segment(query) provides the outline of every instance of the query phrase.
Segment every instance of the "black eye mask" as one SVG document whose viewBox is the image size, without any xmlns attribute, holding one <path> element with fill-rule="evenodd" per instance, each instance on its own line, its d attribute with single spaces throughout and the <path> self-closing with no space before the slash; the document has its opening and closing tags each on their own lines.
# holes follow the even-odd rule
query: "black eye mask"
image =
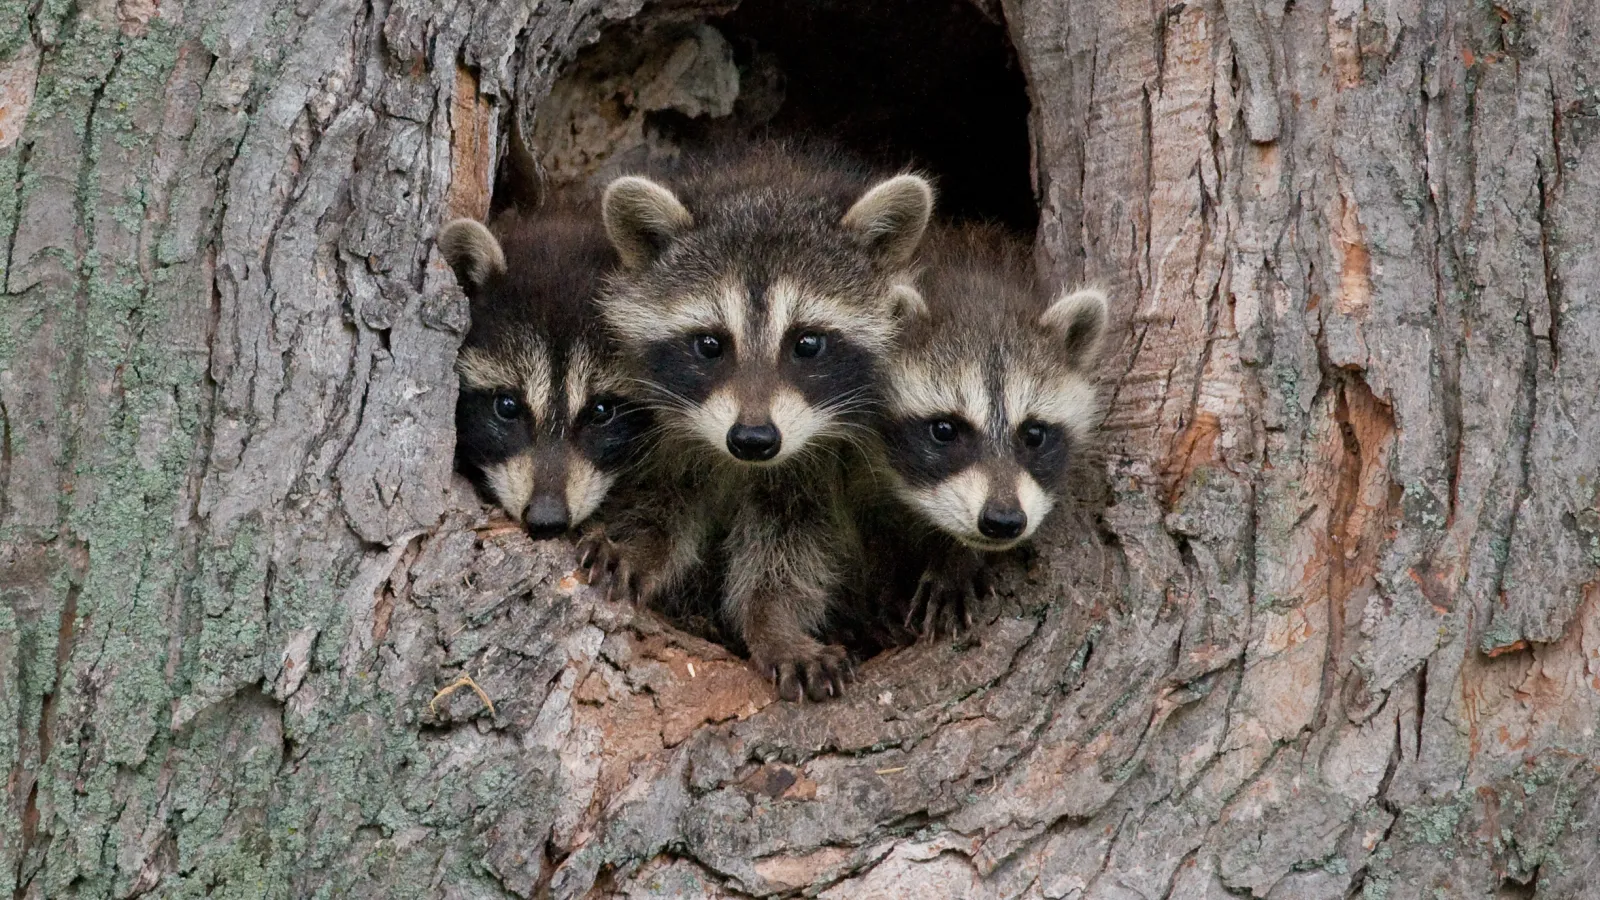
<svg viewBox="0 0 1600 900">
<path fill-rule="evenodd" d="M 893 420 L 884 431 L 889 453 L 889 462 L 909 486 L 924 487 L 949 479 L 979 461 L 984 453 L 983 436 L 962 418 L 952 415 L 927 418 L 921 417 Z"/>
</svg>

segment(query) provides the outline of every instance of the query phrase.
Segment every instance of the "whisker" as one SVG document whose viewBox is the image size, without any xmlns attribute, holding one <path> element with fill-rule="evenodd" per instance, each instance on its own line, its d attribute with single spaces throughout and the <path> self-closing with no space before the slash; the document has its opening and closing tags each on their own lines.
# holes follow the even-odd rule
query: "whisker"
<svg viewBox="0 0 1600 900">
<path fill-rule="evenodd" d="M 684 411 L 688 411 L 696 406 L 694 402 L 664 386 L 650 380 L 637 378 L 628 378 L 628 382 L 642 388 L 649 394 L 670 402 L 671 407 Z"/>
</svg>

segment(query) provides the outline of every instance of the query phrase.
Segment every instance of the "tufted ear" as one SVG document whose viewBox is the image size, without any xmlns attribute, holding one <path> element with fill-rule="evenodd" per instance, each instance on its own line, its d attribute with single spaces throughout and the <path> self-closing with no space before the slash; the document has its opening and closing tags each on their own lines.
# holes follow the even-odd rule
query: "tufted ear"
<svg viewBox="0 0 1600 900">
<path fill-rule="evenodd" d="M 927 316 L 929 312 L 926 301 L 919 290 L 912 284 L 901 282 L 893 285 L 888 293 L 893 315 L 901 321 L 913 321 Z"/>
<path fill-rule="evenodd" d="M 674 240 L 694 224 L 689 212 L 669 189 L 647 178 L 636 176 L 623 176 L 612 181 L 605 190 L 602 202 L 603 223 L 608 236 L 618 253 L 624 268 L 639 269 L 648 265 L 661 255 Z"/>
<path fill-rule="evenodd" d="M 931 217 L 934 201 L 933 191 L 928 181 L 920 176 L 907 174 L 893 177 L 874 186 L 852 205 L 840 223 L 846 228 L 862 234 L 881 261 L 891 265 L 903 264 L 909 261 L 920 243 Z"/>
<path fill-rule="evenodd" d="M 1069 292 L 1064 291 L 1041 316 L 1039 321 L 1042 326 L 1058 333 L 1064 341 L 1075 368 L 1086 369 L 1093 365 L 1099 354 L 1108 319 L 1108 301 L 1103 292 L 1094 288 L 1080 288 Z"/>
<path fill-rule="evenodd" d="M 501 245 L 487 227 L 473 219 L 462 218 L 451 221 L 437 234 L 436 243 L 441 253 L 454 271 L 464 291 L 470 296 L 475 295 L 491 276 L 505 272 L 506 262 Z"/>
</svg>

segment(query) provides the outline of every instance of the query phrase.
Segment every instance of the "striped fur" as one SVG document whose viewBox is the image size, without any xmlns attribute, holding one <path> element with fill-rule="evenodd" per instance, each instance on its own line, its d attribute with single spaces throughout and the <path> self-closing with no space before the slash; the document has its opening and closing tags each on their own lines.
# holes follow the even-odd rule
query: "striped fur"
<svg viewBox="0 0 1600 900">
<path fill-rule="evenodd" d="M 903 339 L 890 359 L 887 377 L 889 459 L 900 499 L 935 528 L 977 551 L 1005 550 L 1030 537 L 1054 505 L 1075 448 L 1086 442 L 1100 414 L 1091 374 L 1106 320 L 1106 299 L 1095 290 L 1076 290 L 1049 301 L 1036 283 L 1026 248 L 994 229 L 971 227 L 941 231 L 929 240 L 920 287 L 925 313 L 910 317 Z M 1000 515 L 1002 527 L 985 528 L 985 516 Z"/>
<path fill-rule="evenodd" d="M 469 220 L 457 220 L 441 231 L 439 245 L 472 300 L 472 326 L 457 360 L 461 391 L 457 407 L 457 466 L 481 491 L 537 537 L 556 536 L 595 513 L 619 474 L 636 456 L 639 440 L 648 427 L 648 413 L 630 399 L 633 387 L 616 362 L 614 345 L 602 324 L 595 301 L 603 276 L 617 264 L 593 203 L 558 195 L 533 213 L 513 209 L 497 218 L 490 229 Z"/>
<path fill-rule="evenodd" d="M 912 258 L 931 212 L 932 192 L 923 178 L 904 175 L 876 181 L 854 165 L 776 145 L 763 145 L 689 165 L 674 178 L 620 178 L 606 191 L 605 224 L 626 265 L 608 282 L 603 313 L 653 408 L 660 440 L 648 471 L 607 536 L 634 583 L 627 590 L 646 600 L 699 578 L 695 573 L 720 559 L 721 614 L 748 647 L 753 661 L 788 699 L 837 695 L 846 675 L 844 651 L 816 640 L 836 587 L 862 556 L 847 488 L 868 465 L 864 445 L 879 398 L 878 365 L 895 340 Z"/>
</svg>

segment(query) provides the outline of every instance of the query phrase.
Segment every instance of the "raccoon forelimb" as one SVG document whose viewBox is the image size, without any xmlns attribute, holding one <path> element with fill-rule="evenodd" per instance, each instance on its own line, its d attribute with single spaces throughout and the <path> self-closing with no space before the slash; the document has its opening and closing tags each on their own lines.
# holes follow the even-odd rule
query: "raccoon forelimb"
<svg viewBox="0 0 1600 900">
<path fill-rule="evenodd" d="M 755 668 L 774 681 L 782 698 L 822 700 L 840 696 L 852 675 L 844 648 L 823 644 L 813 636 L 826 619 L 834 592 L 840 587 L 839 562 L 857 557 L 853 530 L 844 518 L 845 510 L 825 506 L 809 508 L 788 506 L 780 516 L 775 508 L 756 502 L 740 510 L 724 545 L 728 566 L 723 607 L 746 641 Z"/>
</svg>

